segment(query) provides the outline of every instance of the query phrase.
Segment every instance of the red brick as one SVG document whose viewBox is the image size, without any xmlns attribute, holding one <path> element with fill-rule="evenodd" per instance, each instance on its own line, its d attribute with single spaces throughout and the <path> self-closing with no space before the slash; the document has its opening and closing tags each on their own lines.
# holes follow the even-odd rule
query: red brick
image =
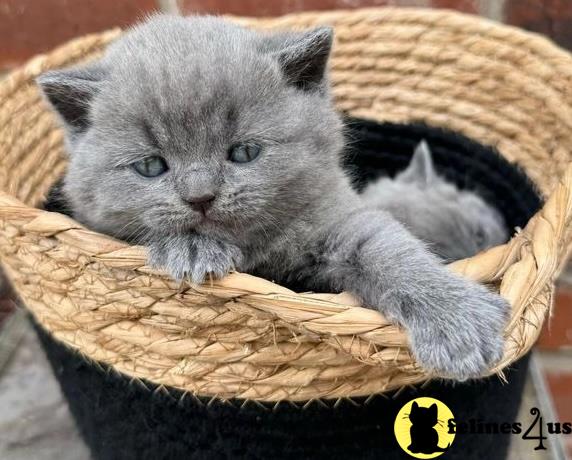
<svg viewBox="0 0 572 460">
<path fill-rule="evenodd" d="M 572 289 L 564 286 L 560 286 L 556 293 L 554 309 L 552 318 L 546 321 L 545 327 L 540 337 L 538 344 L 542 349 L 549 349 L 572 348 Z"/>
<path fill-rule="evenodd" d="M 150 12 L 156 8 L 156 0 L 0 0 L 0 68 L 5 68 L 20 62 L 35 54 L 47 51 L 73 37 L 118 26 L 126 26 L 145 14 Z"/>
<path fill-rule="evenodd" d="M 273 16 L 302 11 L 324 10 L 378 6 L 395 5 L 400 3 L 410 5 L 424 6 L 428 4 L 428 0 L 315 0 L 277 0 L 275 1 L 263 0 L 179 0 L 180 10 L 186 14 L 199 13 L 230 14 L 252 16 Z"/>
<path fill-rule="evenodd" d="M 303 11 L 380 6 L 416 6 L 454 9 L 463 12 L 477 14 L 479 10 L 478 6 L 480 0 L 278 0 L 274 1 L 260 0 L 178 0 L 180 8 L 185 14 L 200 13 L 230 14 L 254 16 L 271 16 Z"/>
<path fill-rule="evenodd" d="M 430 5 L 436 8 L 444 8 L 451 9 L 467 13 L 477 14 L 479 11 L 478 4 L 478 0 L 432 0 Z M 492 1 L 498 1 L 494 0 Z"/>
<path fill-rule="evenodd" d="M 556 413 L 559 422 L 568 422 L 572 421 L 572 373 L 559 373 L 547 372 L 546 377 L 549 389 Z M 572 438 L 566 435 L 563 439 L 565 447 L 568 452 L 568 455 L 572 457 Z"/>
<path fill-rule="evenodd" d="M 546 377 L 548 385 L 559 421 L 572 421 L 572 373 L 559 373 L 547 372 Z"/>
<path fill-rule="evenodd" d="M 552 27 L 552 20 L 548 15 L 546 2 L 535 0 L 508 0 L 505 5 L 505 16 L 507 24 L 515 25 L 533 31 L 549 35 Z"/>
<path fill-rule="evenodd" d="M 3 274 L 0 271 L 0 330 L 4 322 L 15 310 L 15 304 L 12 299 L 13 295 L 12 291 L 7 282 Z"/>
<path fill-rule="evenodd" d="M 528 30 L 544 34 L 552 38 L 555 42 L 568 49 L 572 49 L 572 2 L 569 0 L 506 0 L 505 9 L 505 17 L 508 24 L 515 25 Z"/>
</svg>

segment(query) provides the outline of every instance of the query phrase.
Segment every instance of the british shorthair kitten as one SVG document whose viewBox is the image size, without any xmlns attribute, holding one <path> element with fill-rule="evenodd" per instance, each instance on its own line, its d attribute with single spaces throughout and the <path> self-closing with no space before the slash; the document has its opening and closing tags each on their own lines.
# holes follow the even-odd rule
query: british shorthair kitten
<svg viewBox="0 0 572 460">
<path fill-rule="evenodd" d="M 458 380 L 483 375 L 503 354 L 503 329 L 510 307 L 504 299 L 481 286 L 450 272 L 432 252 L 386 211 L 367 205 L 355 191 L 339 162 L 344 142 L 341 120 L 333 104 L 326 70 L 333 39 L 332 29 L 324 27 L 304 32 L 259 33 L 214 17 L 181 17 L 157 15 L 131 30 L 109 46 L 102 58 L 85 66 L 47 72 L 37 81 L 65 128 L 69 165 L 62 189 L 75 218 L 89 228 L 148 246 L 150 265 L 166 269 L 174 278 L 202 282 L 209 273 L 220 278 L 232 270 L 246 271 L 283 283 L 298 282 L 315 290 L 352 292 L 368 307 L 378 309 L 408 331 L 415 359 L 430 372 Z"/>
<path fill-rule="evenodd" d="M 431 251 L 446 261 L 452 261 L 470 257 L 486 249 L 506 242 L 509 236 L 503 218 L 498 211 L 486 203 L 480 196 L 470 191 L 461 190 L 436 173 L 431 152 L 427 143 L 423 140 L 417 147 L 408 167 L 393 178 L 383 177 L 369 184 L 361 195 L 368 205 L 388 211 L 415 236 L 425 242 Z"/>
</svg>

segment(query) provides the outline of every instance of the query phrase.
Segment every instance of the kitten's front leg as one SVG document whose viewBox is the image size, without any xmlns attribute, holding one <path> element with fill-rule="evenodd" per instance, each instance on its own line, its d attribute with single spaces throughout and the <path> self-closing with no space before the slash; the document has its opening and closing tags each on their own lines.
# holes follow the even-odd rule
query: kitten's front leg
<svg viewBox="0 0 572 460">
<path fill-rule="evenodd" d="M 172 235 L 154 238 L 148 246 L 149 250 L 149 262 L 151 266 L 164 269 L 174 278 L 178 280 L 187 279 L 195 283 L 202 283 L 210 274 L 217 278 L 221 278 L 239 267 L 243 259 L 242 252 L 237 246 L 208 236 L 191 233 L 187 235 Z"/>
<path fill-rule="evenodd" d="M 315 274 L 322 277 L 321 281 L 336 289 L 349 291 L 357 295 L 368 306 L 378 308 L 391 319 L 402 325 L 409 333 L 412 350 L 418 362 L 426 369 L 440 375 L 460 380 L 484 375 L 501 357 L 503 350 L 503 331 L 510 307 L 505 300 L 478 284 L 465 279 L 451 272 L 399 223 L 384 211 L 358 210 L 339 221 L 328 231 L 323 240 L 320 272 Z"/>
</svg>

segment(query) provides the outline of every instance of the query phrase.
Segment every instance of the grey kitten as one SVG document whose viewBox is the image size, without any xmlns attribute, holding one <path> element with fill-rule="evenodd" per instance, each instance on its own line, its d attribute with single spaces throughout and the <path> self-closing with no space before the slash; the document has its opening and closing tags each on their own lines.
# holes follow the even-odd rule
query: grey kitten
<svg viewBox="0 0 572 460">
<path fill-rule="evenodd" d="M 84 67 L 48 72 L 37 80 L 64 125 L 70 161 L 63 189 L 76 219 L 93 229 L 148 246 L 150 265 L 164 268 L 175 278 L 201 282 L 209 274 L 223 276 L 235 268 L 284 283 L 297 282 L 316 290 L 352 292 L 371 308 L 377 308 L 409 332 L 415 357 L 427 370 L 456 379 L 480 376 L 501 358 L 503 347 L 503 329 L 509 308 L 505 300 L 483 287 L 452 273 L 414 237 L 387 212 L 367 206 L 355 192 L 340 165 L 340 154 L 344 144 L 341 121 L 333 106 L 326 70 L 334 34 L 329 27 L 299 33 L 261 34 L 213 17 L 184 18 L 158 15 L 131 30 L 110 46 L 101 60 Z"/>
<path fill-rule="evenodd" d="M 507 242 L 508 234 L 504 220 L 498 211 L 489 205 L 475 193 L 459 189 L 436 173 L 430 148 L 424 140 L 416 148 L 408 167 L 393 178 L 383 177 L 367 186 L 363 192 L 362 197 L 369 206 L 387 210 L 415 236 L 427 243 L 430 250 L 446 261 L 454 261 L 472 256 L 486 249 Z"/>
</svg>

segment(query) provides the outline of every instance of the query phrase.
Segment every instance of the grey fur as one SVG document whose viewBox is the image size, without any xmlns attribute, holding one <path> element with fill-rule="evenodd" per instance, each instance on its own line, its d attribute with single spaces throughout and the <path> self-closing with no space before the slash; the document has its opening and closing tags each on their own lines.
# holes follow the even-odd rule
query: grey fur
<svg viewBox="0 0 572 460">
<path fill-rule="evenodd" d="M 61 110 L 59 99 L 74 100 L 78 84 L 84 93 L 69 115 L 62 114 L 71 161 L 63 187 L 77 220 L 94 229 L 150 246 L 150 263 L 166 268 L 175 278 L 189 277 L 200 283 L 209 272 L 221 277 L 234 268 L 251 272 L 279 282 L 301 281 L 320 290 L 350 290 L 367 305 L 379 309 L 409 331 L 415 356 L 426 369 L 459 380 L 480 375 L 502 356 L 502 332 L 508 310 L 507 302 L 485 288 L 453 274 L 387 212 L 366 207 L 338 163 L 343 144 L 342 125 L 332 103 L 325 66 L 332 40 L 332 30 L 324 28 L 308 32 L 263 35 L 212 17 L 187 18 L 156 16 L 130 31 L 110 47 L 103 58 L 85 71 L 93 77 L 77 79 L 74 70 L 52 71 L 38 80 L 51 104 Z M 148 155 L 162 155 L 172 169 L 156 179 L 138 177 L 128 164 Z M 263 145 L 263 153 L 253 163 L 237 164 L 227 162 L 227 150 L 234 142 L 254 140 Z M 217 195 L 206 220 L 190 208 L 184 199 L 206 187 Z"/>
<path fill-rule="evenodd" d="M 417 147 L 408 167 L 393 179 L 384 177 L 370 184 L 363 192 L 363 198 L 369 206 L 387 210 L 413 234 L 427 244 L 430 250 L 445 260 L 451 261 L 470 257 L 486 249 L 507 242 L 508 234 L 504 220 L 498 211 L 489 205 L 478 195 L 470 191 L 459 190 L 456 186 L 438 175 L 435 170 L 430 149 L 426 142 L 422 141 Z"/>
</svg>

